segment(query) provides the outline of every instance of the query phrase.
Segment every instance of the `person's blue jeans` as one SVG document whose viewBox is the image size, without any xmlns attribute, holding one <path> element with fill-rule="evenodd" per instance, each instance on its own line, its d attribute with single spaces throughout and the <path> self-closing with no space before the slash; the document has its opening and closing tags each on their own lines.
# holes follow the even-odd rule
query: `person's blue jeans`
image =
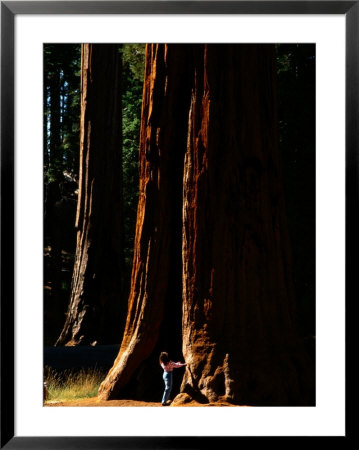
<svg viewBox="0 0 359 450">
<path fill-rule="evenodd" d="M 165 384 L 165 388 L 162 399 L 162 403 L 166 403 L 169 398 L 171 392 L 172 386 L 172 372 L 168 372 L 164 371 L 163 375 L 163 379 Z"/>
</svg>

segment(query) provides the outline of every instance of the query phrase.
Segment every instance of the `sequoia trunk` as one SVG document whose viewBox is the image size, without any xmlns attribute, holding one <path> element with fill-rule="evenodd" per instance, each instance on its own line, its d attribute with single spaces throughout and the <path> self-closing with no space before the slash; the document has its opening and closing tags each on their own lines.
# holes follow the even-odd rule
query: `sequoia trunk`
<svg viewBox="0 0 359 450">
<path fill-rule="evenodd" d="M 82 46 L 81 77 L 81 113 L 79 190 L 76 222 L 77 234 L 77 244 L 71 292 L 71 297 L 64 327 L 56 345 L 71 345 L 120 342 L 121 336 L 121 309 L 125 310 L 122 299 L 123 249 L 122 201 L 121 104 L 120 79 L 121 75 L 121 59 L 117 45 L 86 44 Z"/>
<path fill-rule="evenodd" d="M 197 50 L 189 120 L 188 142 L 184 165 L 183 234 L 183 353 L 189 365 L 182 384 L 182 391 L 200 400 L 209 401 L 225 400 L 243 404 L 289 404 L 308 401 L 301 389 L 297 368 L 303 355 L 297 347 L 290 253 L 283 196 L 278 145 L 274 45 L 208 45 Z"/>
<path fill-rule="evenodd" d="M 113 367 L 100 387 L 99 396 L 104 399 L 116 398 L 142 363 L 153 353 L 155 348 L 161 341 L 168 348 L 181 348 L 181 225 L 183 160 L 186 141 L 188 109 L 190 95 L 186 95 L 188 62 L 185 48 L 181 46 L 148 45 L 146 49 L 145 73 L 140 140 L 140 181 L 133 268 L 127 320 L 121 348 Z M 149 363 L 152 367 L 158 363 L 157 354 Z"/>
<path fill-rule="evenodd" d="M 310 404 L 313 380 L 306 357 L 297 342 L 290 256 L 278 145 L 274 46 L 270 45 L 153 45 L 147 47 L 140 153 L 140 197 L 137 222 L 134 265 L 126 328 L 119 355 L 99 391 L 100 399 L 117 398 L 131 379 L 139 379 L 137 370 L 141 365 L 151 367 L 151 376 L 144 377 L 141 383 L 152 385 L 155 371 L 152 361 L 157 360 L 159 349 L 165 349 L 162 330 L 182 322 L 182 335 L 172 339 L 182 340 L 182 352 L 188 364 L 176 404 L 193 398 L 201 402 L 225 400 L 238 404 L 286 405 L 291 404 Z M 173 314 L 179 291 L 182 314 Z"/>
</svg>

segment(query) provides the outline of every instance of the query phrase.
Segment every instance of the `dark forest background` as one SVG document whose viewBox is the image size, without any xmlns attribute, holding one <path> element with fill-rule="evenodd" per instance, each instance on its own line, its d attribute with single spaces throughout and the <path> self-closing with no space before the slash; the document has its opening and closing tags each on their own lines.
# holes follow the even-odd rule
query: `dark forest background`
<svg viewBox="0 0 359 450">
<path fill-rule="evenodd" d="M 44 145 L 43 149 L 44 179 L 44 345 L 51 346 L 55 344 L 63 327 L 69 302 L 76 244 L 75 222 L 79 174 L 80 84 L 81 44 L 45 44 L 44 49 Z M 287 218 L 290 235 L 299 333 L 305 339 L 315 336 L 315 44 L 281 44 L 276 46 L 277 52 L 278 95 L 280 140 Z M 123 237 L 123 298 L 127 299 L 130 286 L 138 194 L 138 153 L 144 68 L 144 44 L 124 44 L 117 47 L 122 59 L 121 89 L 122 95 L 122 138 L 123 216 L 124 220 Z M 126 313 L 124 309 L 123 320 L 113 332 L 112 343 L 120 343 Z"/>
</svg>

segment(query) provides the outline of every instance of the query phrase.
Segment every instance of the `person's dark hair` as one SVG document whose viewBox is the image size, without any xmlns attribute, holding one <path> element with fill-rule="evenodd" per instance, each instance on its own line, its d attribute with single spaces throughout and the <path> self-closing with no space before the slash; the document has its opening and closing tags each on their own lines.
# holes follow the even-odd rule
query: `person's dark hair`
<svg viewBox="0 0 359 450">
<path fill-rule="evenodd" d="M 168 353 L 166 352 L 161 352 L 160 357 L 159 355 L 159 359 L 160 365 L 161 363 L 166 364 L 170 361 L 169 358 Z"/>
</svg>

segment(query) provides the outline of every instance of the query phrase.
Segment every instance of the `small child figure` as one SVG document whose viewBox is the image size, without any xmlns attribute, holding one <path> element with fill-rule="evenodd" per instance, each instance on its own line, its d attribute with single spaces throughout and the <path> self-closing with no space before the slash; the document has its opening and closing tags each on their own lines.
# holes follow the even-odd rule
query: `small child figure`
<svg viewBox="0 0 359 450">
<path fill-rule="evenodd" d="M 47 382 L 44 382 L 43 385 L 43 401 L 45 402 L 47 400 L 48 396 L 48 389 Z"/>
<path fill-rule="evenodd" d="M 169 398 L 172 387 L 172 374 L 173 368 L 177 368 L 182 367 L 187 365 L 187 363 L 175 362 L 170 360 L 167 352 L 161 352 L 159 359 L 160 364 L 164 371 L 163 374 L 163 379 L 165 384 L 165 388 L 162 399 L 162 406 L 167 406 L 167 402 Z"/>
</svg>

